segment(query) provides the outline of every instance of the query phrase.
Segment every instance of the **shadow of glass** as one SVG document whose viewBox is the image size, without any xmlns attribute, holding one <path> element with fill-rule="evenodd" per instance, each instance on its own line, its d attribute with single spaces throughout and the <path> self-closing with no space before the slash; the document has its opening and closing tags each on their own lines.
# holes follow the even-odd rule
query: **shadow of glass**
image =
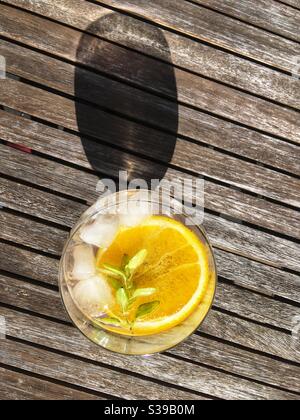
<svg viewBox="0 0 300 420">
<path fill-rule="evenodd" d="M 166 61 L 171 62 L 171 54 L 168 43 L 160 29 L 130 17 L 119 14 L 111 13 L 93 23 L 83 35 L 77 51 L 77 60 L 91 67 L 95 71 L 90 71 L 77 67 L 75 77 L 75 96 L 85 100 L 76 102 L 77 124 L 86 156 L 92 168 L 97 171 L 106 174 L 110 164 L 118 171 L 127 171 L 130 179 L 138 177 L 145 180 L 150 186 L 151 179 L 163 179 L 168 165 L 172 160 L 176 143 L 178 124 L 178 106 L 176 100 L 168 101 L 150 93 L 151 87 L 162 87 L 177 99 L 177 88 L 174 68 L 159 61 L 120 46 L 113 42 L 105 42 L 103 38 L 120 41 L 124 36 L 132 49 L 135 47 L 135 39 L 141 48 L 142 40 L 147 39 L 147 48 L 152 44 L 158 46 Z M 155 160 L 163 161 L 166 165 L 159 165 L 150 160 L 141 161 L 125 151 L 130 151 L 137 155 L 150 156 Z M 158 130 L 152 127 L 167 128 L 168 134 Z M 107 148 L 103 143 L 117 147 L 114 149 Z M 133 87 L 136 83 L 141 84 L 141 88 Z M 91 36 L 86 33 L 92 33 L 100 37 Z M 91 136 L 92 140 L 87 140 L 86 136 Z"/>
</svg>

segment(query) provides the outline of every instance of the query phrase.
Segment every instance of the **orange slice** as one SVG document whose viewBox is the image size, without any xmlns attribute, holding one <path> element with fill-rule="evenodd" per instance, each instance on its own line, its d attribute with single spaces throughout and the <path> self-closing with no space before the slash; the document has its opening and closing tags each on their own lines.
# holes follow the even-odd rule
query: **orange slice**
<svg viewBox="0 0 300 420">
<path fill-rule="evenodd" d="M 147 257 L 145 261 L 135 274 L 133 279 L 136 288 L 155 288 L 155 292 L 150 298 L 149 296 L 140 298 L 131 306 L 128 318 L 131 324 L 130 335 L 145 335 L 156 334 L 170 329 L 186 320 L 195 310 L 204 299 L 207 291 L 212 271 L 210 265 L 210 250 L 208 246 L 199 240 L 196 234 L 179 222 L 165 216 L 151 216 L 138 226 L 127 228 L 121 228 L 111 246 L 106 250 L 101 250 L 98 255 L 97 263 L 99 267 L 105 264 L 120 266 L 122 259 L 125 254 L 131 257 L 138 253 L 141 249 L 147 249 Z M 134 319 L 139 306 L 152 301 L 158 301 L 159 305 L 153 312 L 140 319 Z M 117 317 L 123 318 L 117 303 L 114 307 L 109 308 L 110 313 Z M 107 328 L 122 334 L 129 334 L 128 330 L 121 331 L 113 328 Z"/>
</svg>

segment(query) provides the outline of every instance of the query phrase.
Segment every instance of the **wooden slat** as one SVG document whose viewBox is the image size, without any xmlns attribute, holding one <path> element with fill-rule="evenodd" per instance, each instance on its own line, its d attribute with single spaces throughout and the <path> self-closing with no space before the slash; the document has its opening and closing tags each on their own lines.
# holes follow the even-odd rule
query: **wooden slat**
<svg viewBox="0 0 300 420">
<path fill-rule="evenodd" d="M 124 84 L 47 56 L 2 40 L 0 47 L 0 54 L 6 57 L 7 71 L 16 75 L 87 101 L 93 104 L 98 105 L 145 123 L 150 123 L 163 130 L 167 129 L 175 134 L 190 138 L 228 151 L 286 171 L 300 175 L 300 158 L 299 147 L 232 124 L 183 106 L 177 106 L 167 100 Z M 85 89 L 77 88 L 73 78 L 76 73 L 76 80 L 81 80 L 82 88 L 85 84 Z M 62 76 L 58 80 L 57 76 L 58 73 Z"/>
<path fill-rule="evenodd" d="M 104 398 L 74 389 L 55 383 L 50 382 L 45 379 L 41 379 L 24 374 L 24 373 L 6 369 L 0 367 L 0 400 L 14 400 L 18 401 L 27 400 L 48 400 L 52 401 L 59 400 L 103 400 Z"/>
<path fill-rule="evenodd" d="M 251 24 L 258 26 L 263 29 L 266 29 L 296 41 L 300 41 L 299 26 L 300 28 L 300 13 L 284 5 L 273 0 L 226 0 L 221 2 L 217 0 L 193 0 L 193 2 L 205 6 L 207 6 L 217 11 L 222 12 Z"/>
<path fill-rule="evenodd" d="M 69 0 L 50 2 L 46 0 L 34 1 L 25 0 L 15 3 L 44 16 L 47 16 L 57 21 L 68 24 L 92 34 L 100 31 L 102 38 L 113 41 L 175 65 L 209 77 L 293 107 L 299 108 L 300 104 L 299 91 L 300 81 L 263 66 L 200 43 L 164 30 L 121 13 L 115 12 L 106 18 L 112 20 L 111 24 L 98 26 L 93 23 L 106 15 L 110 11 L 101 6 L 79 0 Z M 38 44 L 39 48 L 47 49 L 47 45 L 42 46 L 43 37 Z M 54 52 L 55 43 L 51 42 L 52 52 Z M 111 27 L 117 27 L 117 31 L 112 31 Z M 8 32 L 6 36 L 12 36 Z M 160 42 L 156 40 L 158 35 Z"/>
<path fill-rule="evenodd" d="M 292 58 L 300 54 L 300 46 L 294 42 L 283 39 L 278 36 L 269 34 L 262 30 L 251 27 L 245 23 L 239 22 L 229 17 L 225 17 L 213 11 L 207 10 L 199 6 L 177 0 L 153 0 L 151 3 L 146 0 L 132 0 L 119 2 L 118 0 L 96 0 L 102 5 L 112 6 L 118 10 L 122 10 L 154 22 L 164 27 L 173 29 L 183 34 L 209 43 L 263 63 L 271 65 L 283 70 L 292 71 L 293 67 L 293 63 Z M 47 13 L 47 2 L 39 0 L 41 13 Z M 24 6 L 24 0 L 6 0 L 10 4 Z M 26 7 L 32 7 L 32 2 L 26 1 Z"/>
<path fill-rule="evenodd" d="M 43 218 L 46 214 L 48 221 L 71 227 L 76 219 L 81 214 L 85 207 L 81 204 L 67 199 L 40 191 L 12 181 L 1 178 L 0 183 L 0 201 L 8 208 L 14 210 L 21 211 L 32 216 Z"/>
<path fill-rule="evenodd" d="M 78 48 L 83 42 L 83 51 L 92 47 L 93 55 L 93 65 L 103 71 L 103 67 L 111 75 L 122 72 L 122 79 L 130 81 L 134 78 L 134 83 L 153 91 L 158 92 L 185 103 L 239 122 L 274 135 L 280 136 L 299 143 L 300 124 L 297 112 L 265 101 L 245 93 L 236 91 L 230 88 L 178 69 L 175 70 L 177 89 L 170 80 L 172 69 L 167 65 L 151 58 L 132 52 L 111 44 L 102 45 L 104 41 L 86 36 L 83 41 L 79 32 L 68 34 L 71 29 L 63 27 L 63 32 L 60 36 L 66 40 L 72 40 L 72 46 L 69 41 L 64 49 L 64 55 L 76 55 L 78 60 L 81 55 L 86 58 L 86 54 L 78 52 Z M 47 39 L 47 50 L 52 53 L 53 47 L 57 49 L 57 41 L 50 40 L 48 34 L 52 32 L 56 38 L 59 34 L 55 28 L 56 24 L 1 5 L 0 8 L 3 21 L 1 34 L 8 35 L 14 32 L 14 38 L 38 47 L 42 39 Z M 18 29 L 19 37 L 16 33 L 16 20 Z M 34 35 L 39 30 L 39 34 Z"/>
<path fill-rule="evenodd" d="M 282 297 L 286 299 L 300 303 L 300 287 L 299 276 L 268 266 L 259 263 L 248 259 L 219 250 L 215 249 L 215 254 L 218 267 L 219 275 L 234 282 L 236 284 L 257 292 Z"/>
<path fill-rule="evenodd" d="M 294 7 L 300 10 L 300 1 L 298 0 L 283 0 L 280 2 Z"/>
<path fill-rule="evenodd" d="M 300 238 L 299 226 L 300 222 L 300 216 L 298 212 L 266 201 L 262 199 L 244 194 L 238 191 L 206 181 L 205 186 L 205 207 L 266 228 L 295 237 Z M 35 150 L 85 168 L 91 169 L 92 167 L 83 148 L 82 143 L 78 137 L 5 112 L 0 111 L 0 137 L 9 142 L 19 144 L 24 144 Z M 20 156 L 17 152 L 5 150 L 0 148 L 3 164 L 0 171 L 14 177 L 17 169 L 21 172 L 24 179 L 37 185 L 41 185 L 56 191 L 61 191 L 73 196 L 87 200 L 91 203 L 96 200 L 95 187 L 97 180 L 95 176 L 69 168 L 60 169 L 58 164 L 53 168 L 50 164 L 51 173 L 41 177 L 41 171 L 47 171 L 48 165 L 44 160 L 38 159 L 36 172 L 31 157 L 22 156 L 22 166 L 20 166 Z M 94 143 L 84 139 L 83 141 L 88 154 L 93 156 L 93 167 L 111 177 L 117 178 L 120 170 L 127 170 L 129 166 L 132 177 L 150 179 L 153 175 L 162 174 L 167 170 L 165 178 L 171 181 L 182 179 L 184 175 L 173 169 L 166 169 L 142 159 L 137 158 L 102 145 L 96 147 Z M 81 178 L 81 184 L 72 191 L 68 185 L 73 185 L 72 178 Z M 65 178 L 69 181 L 65 189 L 61 189 L 61 185 Z M 15 162 L 11 166 L 10 161 Z M 31 175 L 33 170 L 35 175 Z"/>
<path fill-rule="evenodd" d="M 1 256 L 0 265 L 0 269 L 14 274 L 32 279 L 53 286 L 57 286 L 59 263 L 58 259 L 51 258 L 32 251 L 22 249 L 15 246 L 0 242 L 0 252 Z"/>
<path fill-rule="evenodd" d="M 255 321 L 292 331 L 294 326 L 293 321 L 296 316 L 300 315 L 300 310 L 290 305 L 269 299 L 234 286 L 220 283 L 216 297 L 215 306 L 220 309 L 227 310 L 238 315 L 243 316 Z M 30 251 L 20 250 L 13 246 L 0 243 L 0 250 L 3 260 L 0 264 L 0 269 L 9 272 L 28 277 L 52 285 L 57 285 L 58 271 L 57 262 L 50 261 L 50 265 L 56 268 L 51 272 L 50 279 L 45 274 L 49 268 L 49 257 L 38 256 Z M 299 291 L 299 277 L 290 275 L 291 279 L 284 272 L 280 272 L 266 267 L 269 277 L 271 274 L 280 276 L 282 283 L 282 278 L 286 277 L 286 289 L 293 289 L 292 297 L 296 296 L 296 301 L 298 301 L 297 291 Z M 223 261 L 232 257 L 233 262 L 231 268 L 234 273 L 236 269 L 235 264 L 237 265 L 236 258 L 221 251 L 217 251 L 217 260 L 220 273 L 225 273 L 226 267 Z M 263 294 L 264 290 L 257 279 L 249 282 L 244 273 L 244 278 L 240 281 L 246 289 L 250 288 Z M 39 265 L 40 274 L 36 272 L 38 268 L 32 267 L 31 256 L 33 261 L 37 261 Z M 272 278 L 268 288 L 274 293 Z M 232 280 L 233 274 L 229 273 L 228 277 Z M 9 292 L 7 299 L 10 297 Z M 10 295 L 14 297 L 14 293 Z"/>
<path fill-rule="evenodd" d="M 248 378 L 278 386 L 294 391 L 299 391 L 299 381 L 300 373 L 299 369 L 284 363 L 277 362 L 272 359 L 243 350 L 237 349 L 227 344 L 221 343 L 207 338 L 194 335 L 189 340 L 170 352 L 170 354 L 178 355 L 194 362 L 198 361 L 212 367 L 221 368 L 232 373 L 241 375 Z M 40 288 L 34 287 L 20 281 L 16 282 L 13 278 L 7 278 L 6 285 L 7 289 L 5 301 L 12 301 L 12 297 L 15 292 L 22 297 L 12 303 L 20 308 L 32 310 L 64 321 L 69 319 L 64 310 L 54 312 L 52 308 L 58 308 L 57 297 L 53 293 L 49 294 Z M 7 253 L 7 257 L 12 263 L 12 255 L 14 260 L 17 254 L 14 250 L 15 246 L 7 250 L 11 252 L 10 257 Z M 48 261 L 45 258 L 44 265 L 41 260 L 41 271 Z M 11 271 L 15 270 L 15 265 L 11 263 Z M 46 277 L 43 281 L 48 284 Z M 2 276 L 3 281 L 5 282 L 5 276 Z M 5 295 L 1 295 L 3 300 Z M 2 261 L 0 261 L 0 270 L 1 266 Z M 198 351 L 195 353 L 195 347 Z M 35 273 L 33 269 L 33 277 Z"/>
<path fill-rule="evenodd" d="M 268 296 L 275 295 L 296 302 L 300 303 L 300 286 L 299 277 L 281 270 L 252 261 L 248 259 L 219 250 L 215 249 L 215 253 L 219 274 L 222 277 L 230 280 L 241 287 L 255 291 Z M 0 242 L 0 252 L 2 257 L 0 261 L 0 269 L 10 273 L 25 277 L 51 285 L 57 285 L 58 271 L 58 260 L 56 259 L 44 256 L 32 251 L 22 249 L 12 245 L 4 244 Z M 248 302 L 251 308 L 251 298 Z M 269 311 L 268 307 L 263 309 Z"/>
<path fill-rule="evenodd" d="M 141 16 L 152 21 L 203 41 L 207 41 L 213 44 L 250 58 L 276 67 L 283 70 L 290 71 L 293 67 L 292 57 L 299 55 L 300 50 L 300 46 L 295 43 L 270 34 L 260 29 L 253 28 L 248 25 L 217 13 L 198 6 L 177 0 L 162 0 L 164 1 L 155 0 L 150 3 L 145 0 L 134 0 L 124 1 L 121 3 L 116 0 L 95 0 L 100 3 L 109 5 L 121 10 L 128 11 L 135 15 Z"/>
<path fill-rule="evenodd" d="M 17 244 L 26 246 L 36 250 L 40 250 L 57 256 L 61 254 L 64 244 L 68 238 L 68 233 L 62 230 L 53 227 L 51 228 L 41 222 L 34 221 L 0 211 L 0 222 L 2 231 L 0 235 L 1 239 L 7 240 Z"/>
<path fill-rule="evenodd" d="M 269 358 L 232 347 L 207 338 L 194 335 L 188 340 L 175 349 L 170 350 L 168 354 L 178 355 L 194 362 L 200 362 L 219 369 L 224 367 L 226 371 L 233 373 L 239 373 L 248 378 L 283 387 L 293 391 L 299 391 L 300 369 L 285 363 L 275 361 Z M 39 288 L 24 284 L 20 281 L 16 283 L 14 288 L 14 280 L 10 278 L 6 283 L 8 290 L 12 292 L 18 292 L 24 297 L 16 303 L 19 308 L 27 309 L 66 321 L 68 318 L 64 310 L 56 311 L 52 308 L 58 308 L 57 298 L 48 293 L 48 300 L 47 293 Z M 118 357 L 116 355 L 115 363 L 119 366 Z M 31 299 L 31 290 L 33 292 Z M 235 371 L 239 368 L 239 372 Z M 283 371 L 286 374 L 282 375 Z"/>
<path fill-rule="evenodd" d="M 300 309 L 290 305 L 273 300 L 260 295 L 256 295 L 246 290 L 243 290 L 232 285 L 220 283 L 218 289 L 215 301 L 215 307 L 220 309 L 227 310 L 234 314 L 259 322 L 280 328 L 292 332 L 294 325 L 294 320 L 300 313 Z M 41 306 L 37 312 L 49 316 L 49 309 L 53 308 L 54 312 L 61 313 L 60 302 L 58 298 L 57 292 L 50 290 L 41 291 L 34 286 L 19 282 L 0 274 L 0 283 L 2 288 L 1 295 L 2 302 L 13 305 L 15 297 L 18 296 L 18 305 L 23 304 L 27 310 L 37 310 L 32 308 L 34 297 L 38 295 Z M 22 293 L 18 290 L 22 286 Z M 30 300 L 28 303 L 28 296 L 30 296 Z M 13 267 L 13 260 L 11 264 Z M 53 315 L 57 318 L 59 316 Z"/>
<path fill-rule="evenodd" d="M 41 349 L 35 348 L 27 344 L 16 343 L 9 340 L 3 340 L 0 349 L 0 359 L 1 363 L 30 372 L 49 377 L 49 378 L 62 381 L 98 392 L 108 393 L 114 397 L 123 398 L 132 400 L 147 399 L 159 399 L 164 392 L 165 399 L 202 399 L 196 395 L 159 384 L 152 383 L 148 380 L 141 379 L 124 374 L 120 372 L 116 372 L 106 367 L 96 365 L 73 359 L 69 357 Z M 42 333 L 46 339 L 47 333 L 44 331 Z"/>
<path fill-rule="evenodd" d="M 208 232 L 214 246 L 235 253 L 249 257 L 253 259 L 279 267 L 284 267 L 299 271 L 299 263 L 298 259 L 299 251 L 299 245 L 289 240 L 283 239 L 263 232 L 259 232 L 255 229 L 218 217 L 206 213 L 204 225 Z M 21 223 L 16 216 L 2 212 L 1 219 L 6 226 L 5 231 L 1 233 L 3 239 L 11 240 L 18 231 L 18 223 Z M 19 160 L 23 160 L 24 163 L 29 164 L 30 168 L 34 166 L 35 170 L 40 167 L 45 167 L 47 160 L 15 151 L 9 151 L 9 155 L 19 156 Z M 52 241 L 48 242 L 44 251 L 52 253 L 61 251 L 62 247 L 53 242 L 56 235 L 60 235 L 57 229 L 53 231 Z M 24 233 L 22 239 L 28 240 L 26 228 L 31 229 L 31 221 L 25 220 L 23 229 Z M 35 228 L 33 224 L 32 239 L 37 235 L 39 229 L 45 230 L 46 229 L 39 222 Z M 44 238 L 40 238 L 39 245 L 44 246 Z M 81 178 L 72 181 L 81 183 Z M 0 145 L 0 151 L 7 148 Z M 74 221 L 77 219 L 78 215 L 74 213 Z M 74 193 L 74 197 L 77 194 L 75 186 Z M 31 176 L 35 173 L 31 169 Z M 16 167 L 14 162 L 13 167 L 15 171 Z M 21 238 L 16 239 L 21 240 Z"/>
<path fill-rule="evenodd" d="M 300 238 L 299 224 L 300 216 L 298 212 L 286 208 L 255 197 L 249 196 L 238 191 L 206 181 L 205 186 L 205 207 L 231 216 L 252 223 L 295 237 Z M 56 191 L 60 191 L 73 196 L 87 200 L 91 203 L 97 199 L 95 188 L 97 181 L 95 176 L 69 168 L 60 168 L 58 163 L 49 165 L 45 160 L 36 159 L 36 165 L 32 165 L 32 157 L 21 155 L 17 152 L 0 148 L 3 162 L 1 172 L 11 176 L 15 176 L 17 167 L 22 171 L 22 178 L 37 185 L 41 185 Z M 13 115 L 0 111 L 0 125 L 3 129 L 2 136 L 6 141 L 18 144 L 24 144 L 33 149 L 68 162 L 90 169 L 91 165 L 84 152 L 80 138 Z M 94 168 L 105 172 L 106 176 L 117 178 L 120 170 L 127 170 L 129 166 L 132 177 L 151 179 L 155 175 L 163 173 L 163 168 L 141 159 L 117 151 L 102 145 L 95 148 L 95 144 L 84 139 L 85 150 L 90 150 L 89 154 L 93 153 L 94 159 L 93 164 Z M 171 181 L 184 178 L 182 173 L 172 169 L 168 169 L 164 177 Z M 69 186 L 73 184 L 72 177 L 81 179 L 81 184 L 73 190 Z M 41 172 L 47 172 L 48 166 L 51 172 L 45 176 L 41 176 Z M 66 178 L 66 188 L 60 187 Z M 20 158 L 23 163 L 20 167 Z M 9 203 L 13 200 L 6 199 Z M 10 161 L 15 162 L 11 166 Z"/>
<path fill-rule="evenodd" d="M 276 390 L 264 385 L 259 385 L 250 381 L 233 377 L 226 374 L 182 361 L 171 359 L 164 355 L 158 355 L 145 359 L 139 358 L 139 363 L 133 358 L 126 358 L 108 354 L 99 350 L 82 337 L 80 333 L 72 327 L 65 326 L 52 322 L 21 314 L 17 312 L 0 308 L 0 313 L 8 319 L 9 335 L 21 337 L 25 340 L 84 357 L 94 360 L 113 364 L 117 364 L 123 369 L 131 369 L 150 378 L 154 376 L 171 384 L 175 382 L 179 385 L 195 391 L 199 390 L 219 398 L 236 399 L 267 399 L 271 398 L 282 399 L 297 399 L 297 396 L 285 391 Z M 141 392 L 138 382 L 133 377 L 131 387 L 126 393 Z M 99 377 L 104 379 L 105 367 Z M 8 351 L 8 362 L 13 351 Z M 24 362 L 26 368 L 28 358 Z M 111 370 L 110 375 L 114 374 Z"/>
<path fill-rule="evenodd" d="M 230 341 L 236 342 L 239 344 L 282 357 L 288 356 L 289 360 L 298 360 L 297 353 L 291 350 L 292 338 L 287 334 L 279 333 L 263 326 L 258 326 L 249 322 L 240 320 L 230 316 L 213 312 L 210 317 L 211 323 L 207 323 L 207 329 L 211 335 L 226 339 L 225 336 Z M 1 219 L 1 230 L 5 228 L 5 232 L 0 235 L 6 239 L 11 239 L 17 228 L 19 229 L 19 233 L 15 240 L 17 242 L 35 249 L 39 249 L 49 251 L 49 244 L 48 237 L 51 238 L 50 234 L 46 235 L 47 227 L 39 223 L 29 222 L 19 217 L 3 213 L 0 213 Z M 61 232 L 60 234 L 51 229 L 51 233 L 52 237 L 57 235 L 56 246 L 56 253 L 60 253 L 64 242 L 66 238 Z M 248 313 L 252 312 L 252 315 L 255 319 L 255 306 L 250 311 L 248 306 Z M 40 233 L 39 238 L 36 233 L 38 230 Z M 298 314 L 290 311 L 293 316 Z M 277 306 L 277 313 L 280 306 L 279 303 Z M 283 305 L 285 311 L 288 306 Z M 235 308 L 240 307 L 235 303 Z M 244 309 L 240 312 L 244 315 Z M 262 304 L 262 309 L 266 303 Z M 243 334 L 239 333 L 243 330 Z"/>
<path fill-rule="evenodd" d="M 259 232 L 255 229 L 223 219 L 206 213 L 204 224 L 211 238 L 213 245 L 219 248 L 255 259 L 262 262 L 266 262 L 277 267 L 284 267 L 299 271 L 299 261 L 298 263 L 299 248 L 298 244 L 263 232 Z M 43 168 L 43 177 L 47 176 L 45 168 L 48 162 L 44 159 L 14 151 L 9 150 L 10 158 L 14 155 L 21 160 L 24 168 L 25 164 L 29 166 L 30 170 L 28 177 L 35 177 L 35 171 L 39 172 L 39 168 Z M 2 218 L 2 223 L 11 221 L 12 224 L 6 226 L 6 231 L 2 232 L 3 238 L 11 240 L 10 235 L 13 237 L 18 228 L 16 217 L 9 214 L 3 213 Z M 56 251 L 60 252 L 61 248 L 50 241 L 45 250 L 47 252 L 52 252 Z M 13 168 L 14 172 L 16 168 L 16 164 L 11 158 L 9 163 Z M 33 237 L 38 233 L 39 223 L 32 233 Z M 77 177 L 73 182 L 81 183 L 81 178 Z M 7 147 L 0 145 L 0 150 L 6 151 Z M 30 229 L 30 221 L 25 222 L 27 228 Z M 60 190 L 64 179 L 60 178 Z M 78 194 L 75 185 L 73 195 Z M 74 221 L 78 219 L 78 214 L 74 214 Z M 26 239 L 26 231 L 24 225 L 24 239 Z M 58 233 L 55 230 L 53 239 Z M 51 162 L 51 168 L 56 163 Z M 55 180 L 54 175 L 52 181 L 54 184 Z M 67 188 L 72 189 L 69 183 Z M 88 193 L 87 197 L 92 193 Z M 82 210 L 86 209 L 83 206 Z M 30 169 L 34 167 L 35 170 Z M 55 173 L 52 168 L 53 174 Z"/>
<path fill-rule="evenodd" d="M 290 176 L 246 162 L 200 145 L 192 144 L 183 140 L 178 139 L 171 163 L 187 170 L 194 169 L 197 174 L 202 174 L 245 189 L 299 207 L 299 189 L 300 181 Z M 80 104 L 80 115 L 93 115 L 92 122 L 89 118 L 81 121 L 79 129 L 81 133 L 90 135 L 112 144 L 125 147 L 134 152 L 139 152 L 150 157 L 156 158 L 159 149 L 161 160 L 170 158 L 170 148 L 174 147 L 174 137 L 167 134 L 105 112 L 101 110 L 96 110 L 88 105 Z M 0 82 L 1 101 L 4 105 L 56 124 L 61 125 L 69 129 L 78 130 L 76 107 L 73 101 L 14 80 L 8 79 Z M 130 133 L 130 138 L 123 133 Z"/>
</svg>

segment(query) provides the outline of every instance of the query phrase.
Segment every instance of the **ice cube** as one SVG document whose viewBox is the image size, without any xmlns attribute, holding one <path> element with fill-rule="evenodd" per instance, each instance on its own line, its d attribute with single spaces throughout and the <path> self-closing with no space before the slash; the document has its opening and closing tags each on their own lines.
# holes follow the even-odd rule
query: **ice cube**
<svg viewBox="0 0 300 420">
<path fill-rule="evenodd" d="M 86 280 L 95 274 L 96 270 L 95 258 L 94 251 L 92 247 L 86 244 L 76 245 L 73 249 L 73 260 L 74 260 L 73 264 L 72 279 L 77 280 Z"/>
<path fill-rule="evenodd" d="M 113 241 L 117 233 L 119 226 L 119 221 L 117 216 L 113 215 L 99 215 L 94 221 L 88 225 L 83 227 L 80 232 L 80 237 L 82 241 L 88 244 L 94 245 L 100 248 L 108 248 Z"/>
<path fill-rule="evenodd" d="M 106 310 L 110 306 L 113 304 L 113 296 L 110 288 L 105 277 L 100 275 L 95 275 L 87 280 L 80 281 L 73 289 L 73 297 L 82 311 L 92 316 L 97 316 Z"/>
<path fill-rule="evenodd" d="M 152 214 L 152 208 L 151 203 L 137 200 L 129 200 L 129 201 L 121 205 L 119 210 L 120 216 L 120 223 L 122 226 L 131 227 L 139 225 L 144 220 Z"/>
</svg>

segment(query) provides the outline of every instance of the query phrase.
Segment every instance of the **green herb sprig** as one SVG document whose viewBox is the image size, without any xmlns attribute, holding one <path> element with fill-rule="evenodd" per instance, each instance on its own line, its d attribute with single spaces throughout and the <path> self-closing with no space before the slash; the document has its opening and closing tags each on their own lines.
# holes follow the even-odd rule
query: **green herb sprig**
<svg viewBox="0 0 300 420">
<path fill-rule="evenodd" d="M 117 267 L 109 264 L 104 264 L 99 270 L 108 277 L 111 285 L 116 291 L 116 299 L 124 317 L 128 320 L 128 316 L 130 308 L 137 299 L 151 296 L 156 292 L 156 288 L 136 288 L 134 281 L 134 275 L 139 268 L 144 264 L 148 254 L 146 249 L 143 249 L 131 258 L 125 254 L 122 260 L 121 266 Z M 150 301 L 149 303 L 141 304 L 138 308 L 135 315 L 133 323 L 128 323 L 132 326 L 135 321 L 142 318 L 156 310 L 160 303 L 159 301 Z M 110 325 L 120 325 L 120 320 L 116 318 L 103 318 L 101 321 Z"/>
</svg>

